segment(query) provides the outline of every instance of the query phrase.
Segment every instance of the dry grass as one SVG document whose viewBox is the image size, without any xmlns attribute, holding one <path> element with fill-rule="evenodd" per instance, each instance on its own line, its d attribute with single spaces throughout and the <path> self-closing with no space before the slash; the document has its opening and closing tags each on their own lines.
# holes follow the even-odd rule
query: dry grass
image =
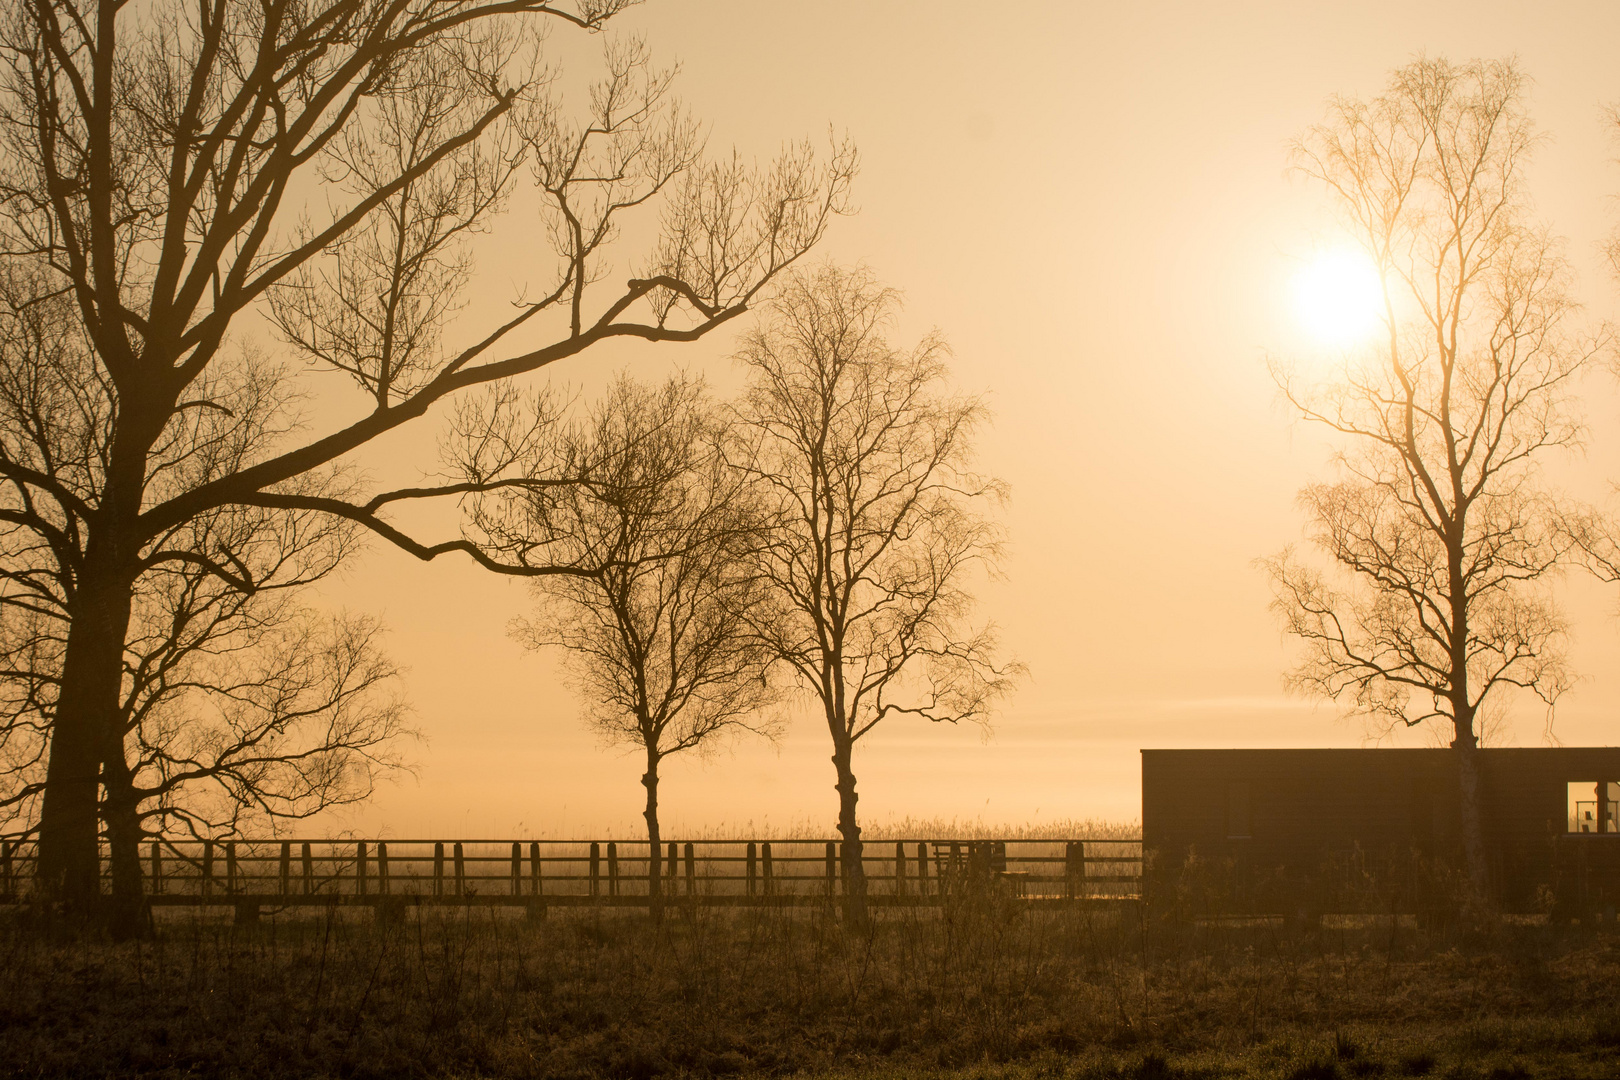
<svg viewBox="0 0 1620 1080">
<path fill-rule="evenodd" d="M 0 930 L 0 1076 L 650 1077 L 749 1074 L 884 1077 L 1400 1077 L 1614 1076 L 1620 1051 L 1620 939 L 1591 931 L 1508 925 L 1486 934 L 1429 936 L 1398 924 L 1300 933 L 1281 925 L 1181 926 L 1115 913 L 1017 911 L 999 902 L 975 902 L 939 911 L 892 911 L 855 933 L 823 911 L 701 910 L 652 927 L 640 912 L 576 909 L 536 924 L 489 909 L 442 910 L 383 927 L 358 910 L 314 918 L 271 917 L 255 928 L 176 915 L 150 944 L 49 943 L 15 923 Z"/>
<path fill-rule="evenodd" d="M 1140 840 L 1141 832 L 1139 823 L 1091 819 L 1066 819 L 1030 824 L 987 823 L 980 819 L 915 818 L 908 816 L 863 826 L 863 839 L 878 841 L 924 837 L 935 837 L 965 840 L 992 839 L 1018 841 L 1080 839 L 1099 840 Z"/>
<path fill-rule="evenodd" d="M 920 818 L 909 816 L 862 822 L 862 840 L 873 842 L 925 839 L 966 840 L 993 839 L 1017 841 L 1084 839 L 1107 840 L 1140 840 L 1140 823 L 1097 819 L 1059 819 L 1031 824 L 987 822 L 981 818 L 936 817 Z M 733 825 L 710 825 L 695 829 L 665 826 L 665 838 L 686 842 L 763 840 L 778 841 L 836 840 L 839 835 L 834 824 L 802 818 L 792 823 L 749 822 Z M 645 840 L 645 834 L 633 828 L 622 832 L 630 840 Z"/>
</svg>

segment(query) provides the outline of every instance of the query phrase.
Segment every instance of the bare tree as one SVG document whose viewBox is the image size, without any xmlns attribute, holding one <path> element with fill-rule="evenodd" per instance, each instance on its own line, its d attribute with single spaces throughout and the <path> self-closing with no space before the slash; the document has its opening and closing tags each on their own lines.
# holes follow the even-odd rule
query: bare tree
<svg viewBox="0 0 1620 1080">
<path fill-rule="evenodd" d="M 248 593 L 260 586 L 229 552 L 166 549 L 163 538 L 229 506 L 330 515 L 359 525 L 424 559 L 457 550 L 507 573 L 544 573 L 531 563 L 499 564 L 465 540 L 424 543 L 390 522 L 388 511 L 404 500 L 466 494 L 465 483 L 366 493 L 328 481 L 338 460 L 463 389 L 536 370 L 616 337 L 691 342 L 745 311 L 759 290 L 818 241 L 831 216 L 843 212 L 855 155 L 842 145 L 823 168 L 799 145 L 764 169 L 703 160 L 700 133 L 668 95 L 670 81 L 636 44 L 609 47 L 602 76 L 576 120 L 563 107 L 538 48 L 546 24 L 597 32 L 629 0 L 350 0 L 125 4 L 115 0 L 24 0 L 0 19 L 0 259 L 40 277 L 46 294 L 67 297 L 97 382 L 110 402 L 108 451 L 81 492 L 20 461 L 0 460 L 17 502 L 12 524 L 72 549 L 72 585 L 38 826 L 41 887 L 80 912 L 98 910 L 97 805 L 102 766 L 115 756 L 124 652 L 141 577 L 169 561 L 187 562 Z M 232 468 L 156 485 L 163 447 L 182 447 L 197 417 L 218 412 L 209 380 L 238 353 L 229 332 L 267 313 L 296 354 L 352 378 L 351 412 L 329 429 L 306 433 L 296 421 Z M 449 331 L 470 267 L 465 243 L 492 220 L 526 169 L 544 198 L 552 275 L 499 322 Z M 663 206 L 658 238 L 622 287 L 595 287 L 616 272 L 612 244 L 624 213 L 657 200 Z"/>
<path fill-rule="evenodd" d="M 297 604 L 296 593 L 334 570 L 353 547 L 358 527 L 327 515 L 238 506 L 196 517 L 163 535 L 131 601 L 116 719 L 102 767 L 100 817 L 118 838 L 112 874 L 124 892 L 140 892 L 134 843 L 164 821 L 217 834 L 246 819 L 304 816 L 365 797 L 378 772 L 398 765 L 391 744 L 403 731 L 401 706 L 385 693 L 394 671 L 375 647 L 376 629 L 364 619 L 320 620 Z M 0 816 L 12 836 L 31 833 L 45 786 L 46 747 L 54 722 L 81 550 L 73 540 L 78 521 L 29 502 L 30 486 L 0 481 L 0 535 L 8 542 L 0 564 L 0 761 Z M 111 448 L 113 399 L 97 376 L 63 295 L 39 295 L 35 281 L 10 279 L 0 289 L 0 444 L 6 457 L 69 491 L 92 491 Z M 206 384 L 211 407 L 192 410 L 179 436 L 156 447 L 150 459 L 155 493 L 234 467 L 287 423 L 285 375 L 250 353 L 216 367 Z M 245 590 L 210 570 L 211 562 L 226 559 L 257 587 Z M 122 913 L 134 929 L 145 919 L 142 906 Z"/>
<path fill-rule="evenodd" d="M 533 588 L 541 607 L 534 618 L 514 624 L 513 633 L 530 648 L 561 647 L 592 726 L 610 743 L 635 745 L 644 757 L 645 818 L 651 854 L 648 883 L 654 917 L 661 911 L 659 767 L 672 754 L 707 751 L 723 736 L 744 729 L 769 734 L 771 724 L 759 714 L 776 696 L 764 674 L 771 658 L 749 630 L 748 617 L 759 602 L 757 584 L 738 568 L 754 526 L 735 474 L 726 469 L 717 451 L 716 415 L 700 382 L 678 375 L 657 388 L 620 378 L 562 449 L 576 482 L 520 493 L 521 507 L 501 507 L 492 521 L 488 496 L 474 516 L 481 540 L 502 549 L 543 537 L 554 561 L 589 569 L 588 573 L 540 578 Z M 506 524 L 519 522 L 523 536 L 504 535 Z M 479 420 L 473 430 L 488 431 L 488 420 Z"/>
<path fill-rule="evenodd" d="M 152 821 L 202 836 L 237 834 L 259 823 L 301 819 L 368 799 L 379 777 L 400 767 L 395 738 L 409 733 L 404 705 L 389 689 L 398 672 L 378 648 L 378 626 L 371 619 L 348 615 L 325 617 L 285 601 L 260 611 L 217 613 L 196 634 L 208 633 L 207 657 L 186 666 L 173 660 L 188 644 L 170 639 L 141 658 L 153 676 L 139 695 L 130 695 L 126 722 L 135 749 L 129 780 L 143 826 Z M 154 674 L 172 664 L 161 679 Z"/>
<path fill-rule="evenodd" d="M 764 324 L 747 337 L 739 356 L 752 377 L 734 418 L 729 454 L 765 508 L 765 534 L 753 552 L 752 565 L 769 599 L 751 621 L 755 633 L 819 704 L 833 742 L 847 917 L 858 923 L 867 916 L 853 755 L 856 743 L 890 715 L 909 715 L 937 722 L 986 721 L 993 700 L 1010 690 L 1020 665 L 996 663 L 993 629 L 969 630 L 964 623 L 974 603 L 967 586 L 974 570 L 995 568 L 1001 533 L 975 506 L 1004 499 L 1004 485 L 969 469 L 972 433 L 986 415 L 981 401 L 944 394 L 946 345 L 931 336 L 909 351 L 896 350 L 882 335 L 899 299 L 865 272 L 828 268 L 790 275 Z"/>
<path fill-rule="evenodd" d="M 1337 481 L 1310 485 L 1300 495 L 1312 540 L 1331 572 L 1285 551 L 1268 562 L 1279 614 L 1304 651 L 1287 684 L 1393 726 L 1444 724 L 1457 755 L 1465 859 L 1472 884 L 1483 897 L 1488 887 L 1476 751 L 1483 708 L 1515 690 L 1529 691 L 1550 707 L 1569 683 L 1564 654 L 1565 624 L 1547 590 L 1572 551 L 1566 509 L 1537 480 L 1547 454 L 1579 445 L 1583 429 L 1569 399 L 1573 381 L 1602 343 L 1574 335 L 1568 270 L 1555 241 L 1531 221 L 1523 174 L 1536 138 L 1523 103 L 1524 78 L 1511 63 L 1420 60 L 1396 72 L 1386 93 L 1371 101 L 1334 99 L 1327 119 L 1295 146 L 1296 167 L 1328 187 L 1350 233 L 1378 265 L 1384 281 L 1384 333 L 1377 345 L 1348 357 L 1344 371 L 1324 386 L 1309 386 L 1296 368 L 1274 363 L 1273 373 L 1286 398 L 1303 416 L 1344 436 Z"/>
</svg>

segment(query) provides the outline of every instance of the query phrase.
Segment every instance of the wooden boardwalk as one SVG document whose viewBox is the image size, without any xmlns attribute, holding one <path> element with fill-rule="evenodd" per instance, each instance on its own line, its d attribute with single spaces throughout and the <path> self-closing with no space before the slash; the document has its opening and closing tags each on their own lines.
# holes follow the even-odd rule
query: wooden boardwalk
<svg viewBox="0 0 1620 1080">
<path fill-rule="evenodd" d="M 381 915 L 411 906 L 445 905 L 516 906 L 542 917 L 548 907 L 649 905 L 649 876 L 657 874 L 663 902 L 706 906 L 825 905 L 843 894 L 841 845 L 833 840 L 730 840 L 672 841 L 653 853 L 646 841 L 376 840 L 320 839 L 153 840 L 143 846 L 143 884 L 154 906 L 235 907 L 238 919 L 251 922 L 265 908 L 344 905 L 376 907 Z M 940 906 L 956 896 L 995 893 L 1034 907 L 1134 902 L 1141 891 L 1141 841 L 1083 838 L 1050 840 L 915 839 L 865 842 L 862 861 L 873 906 Z M 26 903 L 32 893 L 34 854 L 32 843 L 7 842 L 0 846 L 0 902 Z"/>
</svg>

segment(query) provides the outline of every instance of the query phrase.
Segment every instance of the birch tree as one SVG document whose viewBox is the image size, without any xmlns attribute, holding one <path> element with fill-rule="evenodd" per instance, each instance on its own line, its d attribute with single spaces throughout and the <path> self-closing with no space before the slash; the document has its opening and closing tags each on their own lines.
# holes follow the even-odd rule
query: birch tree
<svg viewBox="0 0 1620 1080">
<path fill-rule="evenodd" d="M 644 816 L 650 850 L 648 885 L 654 917 L 661 911 L 660 768 L 674 754 L 704 754 L 733 732 L 773 733 L 769 707 L 777 693 L 765 675 L 770 656 L 748 625 L 760 602 L 758 583 L 745 572 L 741 561 L 755 535 L 755 523 L 737 475 L 726 468 L 718 452 L 718 419 L 700 381 L 677 375 L 656 388 L 621 378 L 569 439 L 563 454 L 578 481 L 520 495 L 524 508 L 499 514 L 501 522 L 523 521 L 524 545 L 542 535 L 554 560 L 591 571 L 538 579 L 536 615 L 513 626 L 515 636 L 531 648 L 559 647 L 592 727 L 610 744 L 636 747 L 643 760 Z M 488 543 L 499 529 L 484 512 L 478 534 Z"/>
<path fill-rule="evenodd" d="M 984 512 L 1005 498 L 1004 484 L 971 471 L 972 437 L 987 415 L 981 400 L 947 393 L 946 345 L 931 335 L 909 351 L 894 347 L 884 338 L 899 298 L 865 271 L 829 268 L 791 274 L 762 324 L 747 336 L 738 356 L 750 377 L 734 419 L 729 453 L 764 509 L 764 532 L 750 560 L 767 598 L 750 622 L 774 659 L 815 702 L 831 738 L 838 796 L 846 916 L 855 923 L 867 918 L 854 750 L 882 721 L 898 716 L 937 722 L 987 722 L 994 702 L 1011 689 L 1020 666 L 998 660 L 994 629 L 970 626 L 973 574 L 997 568 L 1002 532 Z"/>
<path fill-rule="evenodd" d="M 1557 241 L 1533 219 L 1524 177 L 1537 137 L 1524 106 L 1525 78 L 1511 62 L 1421 60 L 1396 71 L 1385 93 L 1371 100 L 1334 98 L 1326 121 L 1308 132 L 1294 148 L 1295 166 L 1326 188 L 1351 236 L 1376 263 L 1383 282 L 1382 330 L 1375 344 L 1348 356 L 1343 371 L 1318 383 L 1283 362 L 1272 368 L 1285 397 L 1303 418 L 1331 429 L 1343 440 L 1335 479 L 1309 485 L 1299 495 L 1315 560 L 1288 550 L 1268 561 L 1278 614 L 1303 648 L 1288 685 L 1397 728 L 1439 724 L 1450 738 L 1458 768 L 1463 853 L 1471 883 L 1483 898 L 1489 889 L 1477 752 L 1483 708 L 1526 692 L 1550 708 L 1570 683 L 1565 654 L 1566 625 L 1548 587 L 1572 554 L 1570 514 L 1540 479 L 1544 461 L 1581 444 L 1582 424 L 1571 397 L 1575 381 L 1604 343 L 1577 332 L 1569 271 Z"/>
</svg>

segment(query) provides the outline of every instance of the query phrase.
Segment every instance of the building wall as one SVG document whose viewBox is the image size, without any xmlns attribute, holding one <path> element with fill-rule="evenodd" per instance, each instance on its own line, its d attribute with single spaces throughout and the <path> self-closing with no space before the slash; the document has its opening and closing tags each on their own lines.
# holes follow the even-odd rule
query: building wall
<svg viewBox="0 0 1620 1080">
<path fill-rule="evenodd" d="M 1455 753 L 1448 749 L 1316 749 L 1308 750 L 1143 750 L 1143 845 L 1151 853 L 1161 884 L 1194 853 L 1215 863 L 1229 862 L 1246 880 L 1271 875 L 1305 882 L 1356 852 L 1385 862 L 1415 853 L 1459 864 L 1460 818 Z M 1568 783 L 1620 779 L 1620 748 L 1502 748 L 1480 750 L 1484 828 L 1501 900 L 1512 907 L 1531 903 L 1540 884 L 1553 885 L 1557 876 L 1559 839 L 1567 832 Z M 1620 859 L 1620 836 L 1591 837 L 1603 860 Z"/>
</svg>

